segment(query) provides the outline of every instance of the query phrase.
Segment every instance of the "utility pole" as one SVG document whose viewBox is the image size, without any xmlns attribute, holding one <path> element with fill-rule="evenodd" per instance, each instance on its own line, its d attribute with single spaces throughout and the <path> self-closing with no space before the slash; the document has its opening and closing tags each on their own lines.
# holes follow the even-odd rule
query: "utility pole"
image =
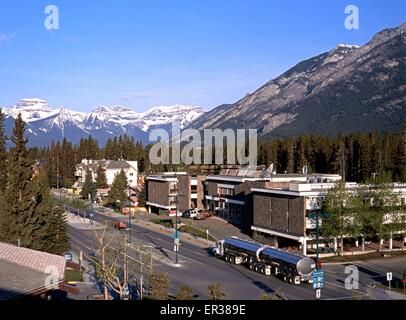
<svg viewBox="0 0 406 320">
<path fill-rule="evenodd" d="M 175 261 L 176 265 L 178 264 L 179 260 L 179 244 L 178 225 L 178 211 L 179 197 L 184 196 L 182 195 L 181 195 L 177 192 L 176 194 L 168 196 L 169 200 L 170 201 L 174 199 L 175 205 L 175 236 L 174 245 L 175 257 Z"/>
<path fill-rule="evenodd" d="M 319 214 L 317 210 L 316 213 L 316 271 L 319 271 Z"/>
<path fill-rule="evenodd" d="M 129 243 L 133 242 L 132 241 L 131 228 L 132 230 L 131 225 L 131 213 L 132 215 L 131 210 L 132 206 L 131 205 L 131 190 L 130 185 L 128 189 L 129 197 L 129 202 L 128 200 L 129 206 L 129 210 L 128 217 L 129 229 L 128 227 L 129 233 Z"/>
</svg>

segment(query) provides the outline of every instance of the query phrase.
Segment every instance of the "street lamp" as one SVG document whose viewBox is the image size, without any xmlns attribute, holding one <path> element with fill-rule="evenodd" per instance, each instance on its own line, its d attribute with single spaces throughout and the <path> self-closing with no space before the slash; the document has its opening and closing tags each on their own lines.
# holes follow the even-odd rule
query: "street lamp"
<svg viewBox="0 0 406 320">
<path fill-rule="evenodd" d="M 90 201 L 90 210 L 89 219 L 92 226 L 93 224 L 93 200 L 90 192 L 88 195 L 88 197 Z"/>
<path fill-rule="evenodd" d="M 129 243 L 133 242 L 132 241 L 131 229 L 131 210 L 132 206 L 131 199 L 131 188 L 129 185 L 128 190 L 128 198 L 127 202 L 128 206 L 128 214 L 129 232 Z"/>
<path fill-rule="evenodd" d="M 178 209 L 179 197 L 183 196 L 185 196 L 177 193 L 168 196 L 170 202 L 171 200 L 175 202 L 175 247 L 174 245 L 175 251 L 175 262 L 177 266 L 178 262 L 178 257 L 179 245 L 178 226 Z"/>
</svg>

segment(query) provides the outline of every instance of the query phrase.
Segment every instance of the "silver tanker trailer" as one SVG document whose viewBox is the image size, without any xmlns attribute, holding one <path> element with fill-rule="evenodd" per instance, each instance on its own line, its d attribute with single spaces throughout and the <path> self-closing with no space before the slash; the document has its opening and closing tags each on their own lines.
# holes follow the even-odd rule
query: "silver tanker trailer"
<svg viewBox="0 0 406 320">
<path fill-rule="evenodd" d="M 312 283 L 312 274 L 316 266 L 315 261 L 305 256 L 298 254 L 290 253 L 283 250 L 266 246 L 256 243 L 243 240 L 233 237 L 219 241 L 213 249 L 213 252 L 215 256 L 233 264 L 243 264 L 248 265 L 251 270 L 267 275 L 274 275 L 279 276 L 286 282 L 298 285 L 303 282 Z"/>
</svg>

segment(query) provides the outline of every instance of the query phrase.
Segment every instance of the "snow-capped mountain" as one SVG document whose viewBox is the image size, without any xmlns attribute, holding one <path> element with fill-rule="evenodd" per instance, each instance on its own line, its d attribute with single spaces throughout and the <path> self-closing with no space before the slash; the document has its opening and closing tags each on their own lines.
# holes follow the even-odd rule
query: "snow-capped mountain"
<svg viewBox="0 0 406 320">
<path fill-rule="evenodd" d="M 79 142 L 81 138 L 91 135 L 97 139 L 102 146 L 109 138 L 125 134 L 133 136 L 138 141 L 148 143 L 148 134 L 150 130 L 161 127 L 168 128 L 173 123 L 178 123 L 182 129 L 206 111 L 202 107 L 194 106 L 184 106 L 180 105 L 155 107 L 143 113 L 139 113 L 127 107 L 121 106 L 99 106 L 92 111 L 87 113 L 74 111 L 63 107 L 57 108 L 50 108 L 47 101 L 35 98 L 36 99 L 22 99 L 15 106 L 8 108 L 3 108 L 6 118 L 6 131 L 10 137 L 13 121 L 21 112 L 23 120 L 27 123 L 27 134 L 29 139 L 30 145 L 41 146 L 46 146 L 50 144 L 52 140 L 56 141 L 65 138 L 75 143 Z"/>
</svg>

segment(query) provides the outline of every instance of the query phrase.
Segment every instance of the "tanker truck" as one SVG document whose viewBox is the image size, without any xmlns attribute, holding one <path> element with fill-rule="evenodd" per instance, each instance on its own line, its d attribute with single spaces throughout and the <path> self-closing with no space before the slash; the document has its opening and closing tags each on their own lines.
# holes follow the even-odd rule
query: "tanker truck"
<svg viewBox="0 0 406 320">
<path fill-rule="evenodd" d="M 274 275 L 279 277 L 284 281 L 293 284 L 299 285 L 304 282 L 307 283 L 312 283 L 312 274 L 316 266 L 315 261 L 305 256 L 298 254 L 290 253 L 283 250 L 262 245 L 257 243 L 239 239 L 235 237 L 232 237 L 227 239 L 219 241 L 213 249 L 213 253 L 216 257 L 224 260 L 230 263 L 238 265 L 242 264 L 247 266 L 254 271 L 266 275 Z"/>
</svg>

